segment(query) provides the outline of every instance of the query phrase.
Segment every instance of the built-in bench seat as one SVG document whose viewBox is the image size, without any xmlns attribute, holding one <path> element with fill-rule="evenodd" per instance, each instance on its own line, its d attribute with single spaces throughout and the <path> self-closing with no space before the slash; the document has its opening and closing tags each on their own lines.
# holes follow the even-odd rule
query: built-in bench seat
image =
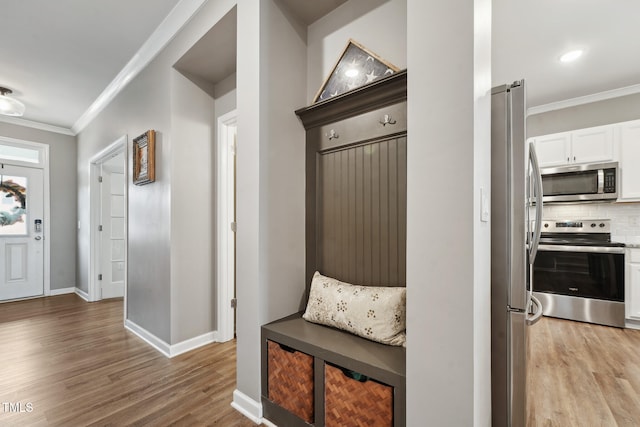
<svg viewBox="0 0 640 427">
<path fill-rule="evenodd" d="M 316 271 L 343 282 L 366 286 L 404 287 L 406 280 L 406 165 L 407 147 L 406 92 L 407 74 L 406 70 L 382 78 L 366 85 L 296 111 L 306 130 L 305 183 L 306 252 L 305 265 L 306 300 L 309 295 L 312 278 Z M 405 427 L 406 348 L 381 344 L 334 328 L 304 321 L 301 312 L 261 326 L 261 391 L 264 417 L 282 427 L 370 425 Z"/>
<path fill-rule="evenodd" d="M 306 321 L 300 316 L 304 313 L 300 312 L 262 326 L 263 355 L 267 354 L 267 344 L 271 341 L 314 357 L 316 401 L 316 425 L 325 425 L 321 420 L 323 414 L 324 366 L 326 362 L 360 374 L 393 387 L 393 399 L 394 426 L 405 426 L 406 349 L 402 347 L 385 345 L 365 339 L 344 331 Z M 263 393 L 263 403 L 266 415 L 276 412 L 280 415 L 275 418 L 287 417 L 280 408 L 269 400 L 267 358 L 263 356 Z M 289 425 L 296 425 L 297 420 L 291 419 Z"/>
</svg>

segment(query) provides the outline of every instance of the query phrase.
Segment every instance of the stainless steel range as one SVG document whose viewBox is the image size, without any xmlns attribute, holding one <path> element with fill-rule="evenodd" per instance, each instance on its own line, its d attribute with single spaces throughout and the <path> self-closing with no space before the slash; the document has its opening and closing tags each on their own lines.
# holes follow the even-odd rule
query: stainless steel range
<svg viewBox="0 0 640 427">
<path fill-rule="evenodd" d="M 625 326 L 624 289 L 624 244 L 611 242 L 611 227 L 610 220 L 542 220 L 542 233 L 538 252 L 533 269 L 533 293 L 542 303 L 544 315 L 599 324 L 621 327 Z"/>
</svg>

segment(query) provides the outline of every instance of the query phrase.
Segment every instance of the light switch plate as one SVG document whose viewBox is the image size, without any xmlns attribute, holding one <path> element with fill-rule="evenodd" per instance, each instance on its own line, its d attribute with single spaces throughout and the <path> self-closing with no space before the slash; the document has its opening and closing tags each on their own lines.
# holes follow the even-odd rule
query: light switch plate
<svg viewBox="0 0 640 427">
<path fill-rule="evenodd" d="M 488 222 L 490 217 L 489 202 L 489 198 L 486 191 L 481 186 L 480 190 L 481 214 L 481 221 L 484 222 Z"/>
</svg>

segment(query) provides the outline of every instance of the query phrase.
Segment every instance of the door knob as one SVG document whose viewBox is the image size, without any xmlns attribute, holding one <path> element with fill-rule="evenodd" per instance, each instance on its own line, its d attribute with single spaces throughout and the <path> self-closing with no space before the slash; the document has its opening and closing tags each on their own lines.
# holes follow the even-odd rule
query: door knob
<svg viewBox="0 0 640 427">
<path fill-rule="evenodd" d="M 35 240 L 39 241 L 40 240 L 43 238 L 40 236 L 35 236 Z"/>
</svg>

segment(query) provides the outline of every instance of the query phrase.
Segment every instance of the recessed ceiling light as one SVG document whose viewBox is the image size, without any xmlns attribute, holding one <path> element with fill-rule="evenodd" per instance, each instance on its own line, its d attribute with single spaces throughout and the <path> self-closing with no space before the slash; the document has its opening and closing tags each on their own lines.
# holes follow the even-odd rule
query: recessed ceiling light
<svg viewBox="0 0 640 427">
<path fill-rule="evenodd" d="M 571 62 L 577 59 L 583 54 L 583 50 L 573 50 L 563 54 L 560 58 L 560 61 L 565 63 L 570 62 Z"/>
</svg>

